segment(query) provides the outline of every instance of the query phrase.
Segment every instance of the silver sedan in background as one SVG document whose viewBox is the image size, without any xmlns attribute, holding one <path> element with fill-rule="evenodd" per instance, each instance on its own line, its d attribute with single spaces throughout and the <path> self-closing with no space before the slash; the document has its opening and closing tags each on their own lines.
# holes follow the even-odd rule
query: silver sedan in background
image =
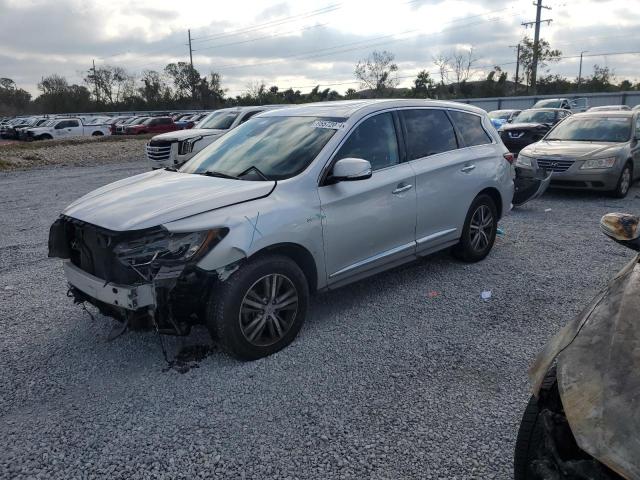
<svg viewBox="0 0 640 480">
<path fill-rule="evenodd" d="M 557 125 L 540 141 L 526 147 L 521 151 L 516 164 L 517 168 L 524 170 L 545 170 L 551 173 L 551 187 L 586 189 L 606 191 L 619 198 L 626 196 L 632 183 L 640 174 L 640 111 L 631 111 L 589 112 L 573 115 Z"/>
</svg>

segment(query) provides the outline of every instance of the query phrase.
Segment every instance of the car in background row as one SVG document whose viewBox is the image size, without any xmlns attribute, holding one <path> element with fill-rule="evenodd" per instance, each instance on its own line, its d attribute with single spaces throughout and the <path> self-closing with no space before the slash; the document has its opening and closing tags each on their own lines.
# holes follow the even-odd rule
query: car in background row
<svg viewBox="0 0 640 480">
<path fill-rule="evenodd" d="M 36 126 L 44 122 L 47 118 L 39 117 L 27 117 L 29 118 L 24 118 L 12 123 L 11 125 L 7 125 L 2 131 L 1 134 L 3 138 L 14 139 L 19 139 L 21 131 L 28 128 Z"/>
<path fill-rule="evenodd" d="M 179 129 L 190 129 L 194 127 L 196 123 L 197 123 L 204 118 L 210 114 L 210 112 L 206 112 L 200 113 L 194 115 L 183 117 L 179 120 L 175 122 Z"/>
<path fill-rule="evenodd" d="M 556 98 L 540 100 L 533 105 L 532 108 L 556 108 L 573 111 L 573 113 L 586 111 L 589 107 L 587 98 L 583 97 L 581 98 L 572 99 L 564 98 Z"/>
<path fill-rule="evenodd" d="M 504 110 L 495 110 L 488 113 L 489 118 L 496 129 L 498 129 L 506 123 L 511 123 L 516 116 L 522 111 L 520 110 L 506 109 Z"/>
<path fill-rule="evenodd" d="M 50 228 L 49 256 L 61 258 L 73 300 L 93 302 L 105 315 L 154 326 L 159 331 L 187 335 L 192 324 L 205 324 L 224 351 L 245 361 L 264 357 L 284 348 L 294 340 L 306 319 L 310 292 L 332 290 L 449 247 L 460 260 L 477 263 L 490 253 L 496 237 L 498 220 L 509 211 L 513 195 L 512 156 L 505 148 L 483 109 L 452 102 L 417 100 L 364 100 L 325 102 L 270 110 L 230 131 L 194 157 L 178 171 L 158 170 L 127 178 L 95 190 L 69 205 Z"/>
<path fill-rule="evenodd" d="M 604 106 L 597 106 L 591 107 L 587 110 L 588 112 L 603 111 L 628 111 L 632 109 L 629 106 L 625 105 L 608 105 Z"/>
<path fill-rule="evenodd" d="M 555 187 L 606 191 L 619 198 L 626 196 L 634 180 L 640 177 L 640 111 L 617 111 L 599 112 L 595 111 L 573 115 L 556 126 L 540 141 L 521 150 L 515 166 L 521 170 L 543 169 L 551 173 L 551 186 Z"/>
<path fill-rule="evenodd" d="M 265 106 L 237 107 L 220 109 L 209 114 L 191 129 L 172 132 L 153 137 L 146 147 L 146 154 L 151 168 L 155 169 L 167 167 L 177 168 L 183 164 L 222 135 L 242 124 L 255 115 L 264 111 L 286 107 L 286 105 L 269 105 Z"/>
<path fill-rule="evenodd" d="M 136 123 L 126 126 L 124 133 L 128 135 L 132 135 L 154 133 L 164 133 L 174 131 L 179 129 L 179 128 L 171 117 L 150 117 L 140 123 Z"/>
<path fill-rule="evenodd" d="M 59 118 L 46 125 L 27 129 L 26 134 L 28 139 L 38 140 L 42 140 L 66 137 L 83 136 L 99 136 L 110 135 L 110 131 L 108 127 L 104 125 L 84 125 L 80 118 Z"/>
<path fill-rule="evenodd" d="M 135 116 L 126 120 L 119 122 L 112 126 L 111 124 L 112 134 L 117 135 L 121 135 L 125 134 L 126 127 L 139 124 L 145 121 L 151 117 L 147 116 Z"/>
<path fill-rule="evenodd" d="M 524 110 L 513 119 L 512 123 L 504 124 L 498 131 L 503 142 L 510 152 L 517 154 L 526 146 L 542 139 L 547 132 L 556 124 L 571 115 L 570 111 L 565 109 L 551 108 L 536 108 L 532 109 Z"/>
</svg>

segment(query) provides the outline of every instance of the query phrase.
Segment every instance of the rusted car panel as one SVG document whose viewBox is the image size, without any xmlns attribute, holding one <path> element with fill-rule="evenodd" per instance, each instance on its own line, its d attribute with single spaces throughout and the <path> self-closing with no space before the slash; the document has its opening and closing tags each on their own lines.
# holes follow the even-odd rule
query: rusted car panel
<svg viewBox="0 0 640 480">
<path fill-rule="evenodd" d="M 637 405 L 640 400 L 640 348 L 639 324 L 640 304 L 640 255 L 634 258 L 582 312 L 553 338 L 537 358 L 529 372 L 535 395 L 538 395 L 543 377 L 557 358 L 558 386 L 566 416 L 579 447 L 626 479 L 640 478 L 640 410 Z"/>
</svg>

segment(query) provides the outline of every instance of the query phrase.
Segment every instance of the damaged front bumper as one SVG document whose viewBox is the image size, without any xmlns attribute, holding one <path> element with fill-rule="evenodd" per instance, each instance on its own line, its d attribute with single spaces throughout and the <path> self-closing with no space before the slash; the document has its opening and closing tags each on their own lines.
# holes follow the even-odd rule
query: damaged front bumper
<svg viewBox="0 0 640 480">
<path fill-rule="evenodd" d="M 156 299 L 155 288 L 153 284 L 149 283 L 132 286 L 126 285 L 115 284 L 107 282 L 84 271 L 72 264 L 70 260 L 65 260 L 63 264 L 65 275 L 70 286 L 78 290 L 87 296 L 106 304 L 128 310 L 134 311 L 144 307 L 151 307 L 155 309 L 156 305 Z"/>
</svg>

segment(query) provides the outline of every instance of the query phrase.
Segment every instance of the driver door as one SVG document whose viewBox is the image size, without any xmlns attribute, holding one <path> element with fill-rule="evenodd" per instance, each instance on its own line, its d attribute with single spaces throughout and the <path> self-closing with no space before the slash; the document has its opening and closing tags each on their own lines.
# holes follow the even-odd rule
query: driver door
<svg viewBox="0 0 640 480">
<path fill-rule="evenodd" d="M 406 163 L 400 163 L 400 152 L 394 119 L 390 112 L 369 117 L 353 130 L 334 157 L 333 161 L 350 157 L 360 158 L 370 161 L 372 168 L 372 177 L 366 180 L 346 181 L 319 187 L 321 206 L 327 280 L 330 286 L 357 279 L 390 267 L 415 255 L 416 197 L 415 176 L 411 167 Z"/>
</svg>

